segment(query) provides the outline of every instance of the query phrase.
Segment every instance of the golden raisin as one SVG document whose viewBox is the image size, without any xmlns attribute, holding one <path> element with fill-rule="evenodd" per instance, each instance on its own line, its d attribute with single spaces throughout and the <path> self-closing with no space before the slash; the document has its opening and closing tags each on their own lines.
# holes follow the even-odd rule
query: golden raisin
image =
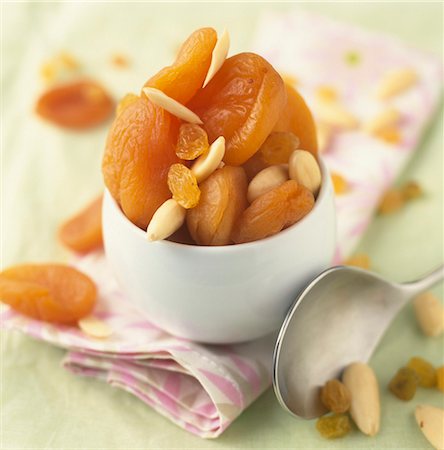
<svg viewBox="0 0 444 450">
<path fill-rule="evenodd" d="M 439 390 L 443 392 L 444 392 L 444 366 L 442 366 L 436 369 L 436 375 L 437 381 L 436 385 Z"/>
<path fill-rule="evenodd" d="M 176 147 L 176 152 L 177 156 L 184 160 L 193 160 L 208 151 L 209 146 L 207 134 L 203 128 L 196 124 L 186 123 L 180 126 L 178 139 Z"/>
<path fill-rule="evenodd" d="M 334 415 L 320 417 L 316 423 L 316 427 L 322 437 L 329 439 L 333 439 L 345 436 L 347 434 L 351 431 L 351 423 L 348 415 L 344 414 L 332 414 Z"/>
<path fill-rule="evenodd" d="M 421 187 L 418 183 L 414 181 L 410 181 L 403 187 L 402 191 L 405 199 L 407 200 L 411 200 L 416 199 L 422 196 L 423 192 Z"/>
<path fill-rule="evenodd" d="M 350 407 L 351 399 L 351 395 L 349 390 L 343 383 L 336 379 L 328 381 L 323 387 L 321 391 L 321 400 L 325 407 L 329 410 L 335 413 L 343 413 L 347 412 Z"/>
<path fill-rule="evenodd" d="M 314 204 L 314 198 L 312 193 L 306 188 L 293 180 L 290 180 L 277 187 L 267 192 L 254 200 L 251 204 L 242 214 L 233 232 L 232 238 L 235 243 L 242 243 L 254 241 L 271 236 L 292 225 L 297 222 L 310 212 Z"/>
<path fill-rule="evenodd" d="M 389 388 L 395 396 L 402 400 L 407 401 L 412 399 L 415 395 L 418 384 L 418 377 L 415 371 L 408 367 L 404 367 L 399 369 L 396 375 L 392 379 L 389 384 Z"/>
<path fill-rule="evenodd" d="M 351 257 L 345 261 L 345 265 L 350 266 L 358 267 L 367 270 L 370 268 L 370 259 L 368 255 L 363 253 L 359 254 L 357 254 Z"/>
<path fill-rule="evenodd" d="M 430 388 L 435 386 L 437 381 L 436 371 L 432 364 L 425 360 L 419 357 L 413 357 L 408 361 L 407 367 L 413 370 L 417 374 L 419 386 L 424 387 Z"/>
<path fill-rule="evenodd" d="M 172 165 L 171 164 L 168 174 L 168 186 L 174 199 L 183 207 L 187 209 L 194 208 L 199 203 L 200 195 L 200 190 L 197 184 L 196 178 L 188 168 L 182 164 L 177 163 Z"/>
<path fill-rule="evenodd" d="M 395 189 L 389 189 L 384 195 L 380 203 L 379 208 L 379 212 L 382 214 L 389 214 L 397 211 L 403 207 L 404 203 L 404 197 L 402 191 Z"/>
<path fill-rule="evenodd" d="M 288 163 L 290 155 L 292 154 L 294 150 L 298 149 L 300 143 L 297 136 L 290 132 L 278 131 L 280 132 L 272 132 L 267 138 L 260 148 L 259 151 L 264 162 L 269 165 L 285 164 Z"/>
</svg>

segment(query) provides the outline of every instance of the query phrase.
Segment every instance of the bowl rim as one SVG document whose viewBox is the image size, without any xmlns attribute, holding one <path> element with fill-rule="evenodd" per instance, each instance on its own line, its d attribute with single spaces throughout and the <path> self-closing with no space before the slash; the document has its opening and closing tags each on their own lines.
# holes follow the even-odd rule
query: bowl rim
<svg viewBox="0 0 444 450">
<path fill-rule="evenodd" d="M 175 248 L 184 251 L 216 254 L 217 253 L 232 253 L 238 250 L 260 248 L 271 244 L 275 245 L 278 240 L 283 239 L 290 233 L 301 227 L 301 224 L 306 223 L 321 206 L 324 203 L 331 188 L 331 183 L 329 179 L 329 172 L 323 159 L 318 154 L 317 158 L 321 171 L 321 187 L 312 210 L 299 221 L 287 228 L 274 235 L 258 240 L 250 242 L 230 245 L 212 246 L 208 246 L 179 243 L 167 240 L 162 240 L 150 242 L 146 239 L 146 232 L 133 223 L 127 218 L 105 186 L 105 197 L 104 206 L 106 201 L 111 205 L 112 213 L 118 216 L 118 220 L 124 224 L 128 229 L 132 233 L 143 240 L 147 245 L 163 246 L 167 248 Z"/>
</svg>

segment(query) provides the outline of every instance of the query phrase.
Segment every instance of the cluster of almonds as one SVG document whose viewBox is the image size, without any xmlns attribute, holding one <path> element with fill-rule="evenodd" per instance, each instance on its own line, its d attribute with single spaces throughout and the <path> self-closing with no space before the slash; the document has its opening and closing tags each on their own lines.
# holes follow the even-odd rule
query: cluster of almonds
<svg viewBox="0 0 444 450">
<path fill-rule="evenodd" d="M 418 75 L 413 69 L 404 68 L 387 72 L 378 84 L 375 95 L 377 99 L 384 102 L 382 109 L 378 114 L 363 123 L 352 113 L 346 107 L 340 100 L 337 90 L 333 87 L 324 85 L 317 88 L 314 108 L 317 118 L 318 147 L 320 152 L 325 151 L 337 131 L 345 131 L 360 128 L 366 133 L 376 138 L 381 139 L 390 144 L 398 144 L 401 138 L 398 126 L 402 119 L 402 115 L 398 109 L 385 103 L 415 85 L 418 79 Z M 347 182 L 340 173 L 332 173 L 333 186 L 337 195 L 344 194 L 348 190 Z"/>
<path fill-rule="evenodd" d="M 327 86 L 321 86 L 317 89 L 316 96 L 315 110 L 318 118 L 318 131 L 319 147 L 320 151 L 325 150 L 335 130 L 350 130 L 358 128 L 360 126 L 363 131 L 373 136 L 384 140 L 390 143 L 397 143 L 399 140 L 399 132 L 397 126 L 401 120 L 401 112 L 392 106 L 384 104 L 384 108 L 375 116 L 361 124 L 358 118 L 348 110 L 341 102 L 338 97 L 337 91 L 333 87 Z M 376 89 L 376 97 L 380 100 L 385 102 L 404 92 L 415 84 L 418 79 L 417 73 L 413 69 L 407 68 L 389 71 L 381 80 Z"/>
</svg>

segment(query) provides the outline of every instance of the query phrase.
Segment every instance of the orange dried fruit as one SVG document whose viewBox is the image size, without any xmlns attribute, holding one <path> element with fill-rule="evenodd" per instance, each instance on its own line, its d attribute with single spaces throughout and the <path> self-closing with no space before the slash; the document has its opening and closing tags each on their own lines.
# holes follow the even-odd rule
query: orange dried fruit
<svg viewBox="0 0 444 450">
<path fill-rule="evenodd" d="M 72 250 L 81 253 L 86 253 L 103 247 L 102 232 L 102 216 L 101 211 L 103 196 L 101 195 L 83 209 L 77 214 L 62 224 L 59 230 L 59 237 L 63 244 Z"/>
<path fill-rule="evenodd" d="M 258 55 L 251 53 L 241 53 L 226 59 L 222 66 L 205 88 L 200 89 L 188 105 L 202 120 L 211 142 L 220 136 L 224 136 L 226 140 L 226 150 L 224 160 L 226 164 L 235 166 L 243 164 L 258 150 L 272 130 L 282 112 L 286 102 L 286 95 L 285 86 L 280 76 L 268 62 Z"/>
<path fill-rule="evenodd" d="M 180 103 L 185 104 L 189 101 L 202 86 L 211 63 L 212 53 L 217 40 L 217 34 L 215 30 L 211 28 L 204 28 L 194 31 L 182 45 L 174 63 L 170 66 L 164 68 L 146 82 L 144 87 L 153 87 L 162 91 L 167 95 Z"/>
<path fill-rule="evenodd" d="M 273 130 L 274 131 L 284 131 L 291 132 L 298 137 L 300 143 L 299 147 L 310 152 L 315 156 L 317 155 L 318 149 L 316 126 L 311 112 L 301 95 L 290 85 L 286 83 L 287 102 Z"/>
<path fill-rule="evenodd" d="M 184 160 L 193 160 L 208 151 L 209 146 L 207 133 L 205 131 L 202 127 L 196 124 L 185 123 L 180 126 L 178 140 L 176 146 L 176 153 L 178 157 Z"/>
<path fill-rule="evenodd" d="M 263 161 L 268 165 L 286 164 L 289 162 L 289 158 L 293 151 L 299 149 L 299 139 L 291 132 L 272 132 L 267 138 L 260 148 L 259 151 Z"/>
<path fill-rule="evenodd" d="M 197 184 L 197 180 L 191 171 L 185 165 L 178 163 L 171 165 L 168 174 L 168 186 L 172 194 L 174 200 L 175 200 L 183 207 L 187 209 L 194 208 L 199 203 L 200 195 L 200 190 Z"/>
<path fill-rule="evenodd" d="M 193 240 L 200 245 L 226 245 L 231 243 L 231 233 L 236 222 L 247 206 L 247 179 L 244 171 L 241 167 L 226 166 L 215 171 L 200 185 L 201 193 L 201 198 L 199 203 L 195 208 L 188 211 L 187 216 L 187 226 Z"/>
<path fill-rule="evenodd" d="M 399 210 L 404 206 L 405 200 L 403 193 L 400 189 L 392 188 L 385 192 L 381 200 L 379 207 L 379 214 L 390 214 L 395 212 Z"/>
<path fill-rule="evenodd" d="M 135 101 L 140 97 L 135 94 L 131 93 L 128 93 L 121 99 L 117 105 L 116 110 L 116 116 L 120 114 L 126 107 Z"/>
<path fill-rule="evenodd" d="M 77 81 L 52 88 L 43 93 L 37 101 L 36 110 L 37 114 L 43 118 L 57 125 L 68 128 L 79 129 L 83 129 L 97 125 L 106 120 L 112 114 L 114 104 L 112 98 L 100 84 L 92 81 L 85 80 L 83 81 Z"/>
<path fill-rule="evenodd" d="M 179 126 L 179 121 L 163 109 L 154 105 L 145 97 L 139 98 L 129 103 L 115 119 L 109 132 L 102 164 L 102 168 L 105 184 L 115 200 L 120 206 L 128 219 L 141 228 L 145 230 L 155 211 L 171 196 L 167 183 L 168 168 L 179 160 L 175 152 Z"/>
<path fill-rule="evenodd" d="M 58 264 L 25 264 L 8 268 L 0 273 L 0 300 L 26 316 L 45 321 L 66 324 L 73 323 L 89 314 L 95 306 L 97 294 L 96 286 L 88 276 L 69 266 Z"/>
<path fill-rule="evenodd" d="M 395 375 L 391 380 L 389 384 L 389 388 L 393 394 L 397 397 L 402 400 L 407 401 L 411 400 L 415 395 L 419 380 L 416 372 L 412 369 L 408 367 L 401 367 Z"/>
<path fill-rule="evenodd" d="M 243 213 L 237 223 L 232 236 L 233 241 L 237 244 L 254 241 L 271 236 L 292 225 L 304 217 L 314 207 L 314 196 L 308 189 L 293 180 L 290 180 L 257 198 Z"/>
</svg>

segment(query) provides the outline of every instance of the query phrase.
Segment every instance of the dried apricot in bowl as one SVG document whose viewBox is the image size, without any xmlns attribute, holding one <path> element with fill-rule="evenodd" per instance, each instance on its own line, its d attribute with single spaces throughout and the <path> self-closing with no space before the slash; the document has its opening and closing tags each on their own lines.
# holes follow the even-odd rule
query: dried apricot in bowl
<svg viewBox="0 0 444 450">
<path fill-rule="evenodd" d="M 145 230 L 154 213 L 162 203 L 171 197 L 167 182 L 168 171 L 171 165 L 180 161 L 175 152 L 179 126 L 179 121 L 168 112 L 152 103 L 145 97 L 140 97 L 127 104 L 114 121 L 109 132 L 102 164 L 102 168 L 105 184 L 113 197 L 130 221 Z"/>
<path fill-rule="evenodd" d="M 280 76 L 270 64 L 260 56 L 253 53 L 241 53 L 227 59 L 219 70 L 206 87 L 197 92 L 195 96 L 187 106 L 203 120 L 210 142 L 223 135 L 226 140 L 226 151 L 224 159 L 225 163 L 236 166 L 242 164 L 250 158 L 259 148 L 273 129 L 286 103 L 286 92 L 284 83 Z"/>
<path fill-rule="evenodd" d="M 66 324 L 74 323 L 91 312 L 95 305 L 97 293 L 95 284 L 88 276 L 69 266 L 58 264 L 26 264 L 9 268 L 0 273 L 0 300 L 26 316 L 45 321 Z"/>
<path fill-rule="evenodd" d="M 102 86 L 93 81 L 83 80 L 55 87 L 50 89 L 41 95 L 37 102 L 36 109 L 37 114 L 55 124 L 63 127 L 77 129 L 83 129 L 97 125 L 106 120 L 113 112 L 114 104 L 112 99 Z"/>
<path fill-rule="evenodd" d="M 267 192 L 259 197 L 244 211 L 235 227 L 232 237 L 233 241 L 238 244 L 254 241 L 271 236 L 292 225 L 304 217 L 314 207 L 314 198 L 312 193 L 306 188 L 293 180 L 289 180 L 272 190 Z"/>
<path fill-rule="evenodd" d="M 170 97 L 183 104 L 188 102 L 202 86 L 211 63 L 212 53 L 217 40 L 217 35 L 214 29 L 210 28 L 203 28 L 194 31 L 182 45 L 175 61 L 172 65 L 164 68 L 146 82 L 144 87 L 153 87 L 162 91 Z"/>
<path fill-rule="evenodd" d="M 276 132 L 281 132 L 285 131 L 294 133 L 299 139 L 299 147 L 310 152 L 315 156 L 317 155 L 318 148 L 316 128 L 313 116 L 303 98 L 293 87 L 286 83 L 287 98 L 287 102 L 273 130 Z"/>
<path fill-rule="evenodd" d="M 199 203 L 195 208 L 188 211 L 187 216 L 187 224 L 190 234 L 196 243 L 200 245 L 226 245 L 231 243 L 231 234 L 235 223 L 247 206 L 247 179 L 244 170 L 240 167 L 225 166 L 215 171 L 200 185 L 201 193 L 201 197 Z"/>
</svg>

